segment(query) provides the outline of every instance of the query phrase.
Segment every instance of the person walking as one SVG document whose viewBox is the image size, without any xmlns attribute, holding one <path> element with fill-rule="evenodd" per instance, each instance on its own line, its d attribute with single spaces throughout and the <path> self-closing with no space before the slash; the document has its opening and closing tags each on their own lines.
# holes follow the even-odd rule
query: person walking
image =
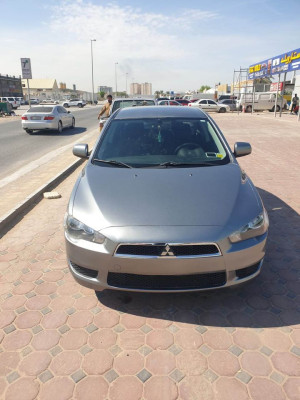
<svg viewBox="0 0 300 400">
<path fill-rule="evenodd" d="M 292 100 L 292 102 L 291 113 L 296 112 L 294 111 L 296 107 L 299 103 L 299 97 L 297 95 L 296 93 Z"/>
<path fill-rule="evenodd" d="M 107 97 L 107 103 L 104 104 L 98 115 L 98 119 L 99 121 L 102 115 L 103 117 L 103 115 L 108 118 L 109 117 L 110 109 L 112 102 L 112 96 L 109 94 Z M 100 133 L 104 125 L 103 122 L 100 122 L 99 126 L 100 128 Z"/>
</svg>

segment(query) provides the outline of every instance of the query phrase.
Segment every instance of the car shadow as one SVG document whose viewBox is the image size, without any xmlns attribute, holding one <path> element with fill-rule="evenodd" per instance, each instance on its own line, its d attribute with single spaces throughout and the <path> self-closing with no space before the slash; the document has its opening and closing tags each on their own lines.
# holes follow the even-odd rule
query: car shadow
<svg viewBox="0 0 300 400">
<path fill-rule="evenodd" d="M 170 294 L 125 292 L 109 290 L 96 292 L 99 302 L 105 306 L 116 310 L 150 318 L 175 321 L 184 323 L 211 326 L 226 327 L 249 327 L 256 328 L 279 327 L 300 324 L 300 309 L 299 305 L 300 295 L 300 258 L 299 237 L 300 215 L 279 198 L 264 190 L 258 189 L 270 217 L 270 225 L 266 257 L 260 274 L 254 279 L 240 286 L 204 292 L 182 293 Z"/>
<path fill-rule="evenodd" d="M 57 130 L 40 130 L 35 131 L 30 135 L 33 136 L 37 135 L 42 136 L 71 136 L 83 133 L 87 131 L 87 128 L 81 127 L 75 127 L 74 129 L 68 128 L 64 128 L 62 132 L 60 133 L 59 134 Z"/>
</svg>

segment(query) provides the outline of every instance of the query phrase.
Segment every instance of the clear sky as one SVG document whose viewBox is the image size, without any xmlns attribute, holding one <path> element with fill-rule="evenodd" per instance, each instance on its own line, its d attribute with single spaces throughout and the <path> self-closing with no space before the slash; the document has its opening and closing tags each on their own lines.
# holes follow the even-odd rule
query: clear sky
<svg viewBox="0 0 300 400">
<path fill-rule="evenodd" d="M 126 80 L 126 73 L 128 73 L 128 90 L 130 82 L 151 82 L 154 90 L 166 90 L 183 91 L 198 88 L 202 85 L 214 86 L 217 82 L 228 83 L 232 81 L 234 70 L 300 47 L 300 0 L 215 0 L 211 1 L 197 0 L 118 0 L 114 1 L 92 0 L 0 0 L 0 73 L 19 76 L 21 72 L 20 57 L 31 57 L 33 78 L 55 78 L 58 82 L 65 82 L 69 88 L 75 83 L 78 89 L 91 91 L 91 54 L 90 39 L 97 39 L 93 43 L 95 88 L 100 85 L 115 86 L 115 62 L 117 70 L 118 90 L 125 90 Z"/>
</svg>

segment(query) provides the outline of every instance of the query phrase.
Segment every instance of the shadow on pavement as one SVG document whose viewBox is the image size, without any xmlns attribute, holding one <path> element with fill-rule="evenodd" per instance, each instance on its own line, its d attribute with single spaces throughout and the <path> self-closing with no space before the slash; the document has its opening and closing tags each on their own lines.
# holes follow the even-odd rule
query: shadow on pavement
<svg viewBox="0 0 300 400">
<path fill-rule="evenodd" d="M 300 323 L 300 249 L 299 245 L 300 221 L 300 215 L 277 197 L 266 191 L 258 189 L 270 217 L 270 226 L 266 257 L 260 275 L 248 283 L 233 289 L 229 288 L 204 292 L 169 294 L 138 293 L 107 290 L 95 293 L 101 303 L 110 308 L 150 318 L 163 319 L 192 324 L 223 327 L 249 327 L 256 328 L 279 327 L 289 325 L 295 325 Z"/>
<path fill-rule="evenodd" d="M 35 131 L 29 136 L 38 136 L 36 135 L 43 136 L 72 136 L 74 135 L 83 133 L 87 131 L 87 128 L 81 127 L 75 127 L 74 129 L 68 128 L 64 128 L 62 132 L 63 133 L 58 133 L 58 131 L 56 130 L 43 130 Z"/>
</svg>

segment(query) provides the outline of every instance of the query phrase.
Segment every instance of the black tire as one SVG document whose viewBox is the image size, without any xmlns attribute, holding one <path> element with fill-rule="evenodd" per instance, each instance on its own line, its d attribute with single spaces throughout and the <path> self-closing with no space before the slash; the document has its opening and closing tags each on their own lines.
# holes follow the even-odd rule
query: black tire
<svg viewBox="0 0 300 400">
<path fill-rule="evenodd" d="M 33 134 L 33 130 L 27 129 L 25 129 L 26 133 L 30 135 Z"/>
<path fill-rule="evenodd" d="M 252 106 L 250 105 L 249 104 L 246 108 L 246 112 L 249 113 L 253 112 L 252 111 Z"/>
<path fill-rule="evenodd" d="M 83 106 L 82 102 L 81 104 L 80 102 L 78 105 L 79 108 L 82 108 Z"/>
<path fill-rule="evenodd" d="M 63 107 L 68 108 L 69 106 L 66 102 L 65 104 L 64 102 Z"/>
<path fill-rule="evenodd" d="M 75 128 L 75 118 L 72 118 L 72 124 L 70 128 L 73 129 Z"/>
<path fill-rule="evenodd" d="M 62 133 L 63 127 L 62 123 L 60 120 L 58 123 L 58 132 L 59 134 Z"/>
<path fill-rule="evenodd" d="M 222 107 L 221 109 L 220 107 L 219 113 L 225 113 L 226 112 L 226 108 Z"/>
</svg>

